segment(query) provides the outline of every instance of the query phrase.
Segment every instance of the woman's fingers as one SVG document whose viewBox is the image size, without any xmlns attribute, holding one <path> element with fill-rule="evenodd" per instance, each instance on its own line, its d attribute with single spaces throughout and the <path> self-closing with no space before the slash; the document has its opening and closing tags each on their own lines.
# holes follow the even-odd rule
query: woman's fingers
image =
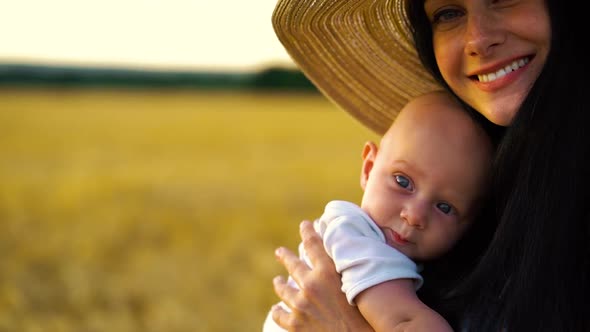
<svg viewBox="0 0 590 332">
<path fill-rule="evenodd" d="M 287 270 L 291 278 L 276 277 L 273 281 L 274 290 L 283 303 L 272 308 L 272 319 L 282 328 L 289 331 L 336 331 L 351 330 L 346 327 L 353 327 L 353 330 L 366 330 L 368 325 L 356 307 L 349 305 L 345 296 L 342 292 L 340 276 L 336 271 L 334 264 L 325 251 L 322 240 L 315 230 L 311 222 L 305 221 L 300 224 L 300 231 L 304 248 L 308 256 L 305 260 L 286 248 L 280 247 L 275 252 L 276 258 Z M 306 262 L 307 258 L 311 261 L 312 269 Z"/>
<path fill-rule="evenodd" d="M 298 294 L 299 290 L 291 285 L 286 279 L 280 276 L 278 276 L 273 279 L 273 286 L 276 294 L 287 306 L 291 308 L 294 306 L 295 300 Z"/>
<path fill-rule="evenodd" d="M 273 306 L 271 312 L 272 318 L 277 324 L 278 325 L 284 329 L 286 329 L 290 328 L 291 318 L 291 313 L 286 310 L 281 306 L 277 304 Z"/>
<path fill-rule="evenodd" d="M 336 270 L 333 262 L 326 252 L 321 238 L 314 228 L 312 223 L 308 221 L 303 221 L 300 225 L 300 233 L 305 250 L 313 266 L 319 268 L 319 269 L 328 268 L 331 270 Z"/>
<path fill-rule="evenodd" d="M 279 247 L 275 252 L 276 257 L 281 264 L 285 267 L 288 273 L 299 286 L 301 287 L 304 278 L 306 274 L 310 272 L 310 268 L 307 264 L 291 251 L 283 247 Z"/>
<path fill-rule="evenodd" d="M 271 314 L 273 320 L 281 327 L 286 330 L 293 331 L 298 330 L 302 321 L 301 314 L 305 313 L 299 311 L 301 299 L 300 290 L 294 285 L 292 280 L 286 280 L 283 276 L 278 276 L 273 279 L 273 284 L 275 292 L 282 302 L 272 307 Z M 290 261 L 290 256 L 291 252 L 286 251 L 287 261 Z"/>
</svg>

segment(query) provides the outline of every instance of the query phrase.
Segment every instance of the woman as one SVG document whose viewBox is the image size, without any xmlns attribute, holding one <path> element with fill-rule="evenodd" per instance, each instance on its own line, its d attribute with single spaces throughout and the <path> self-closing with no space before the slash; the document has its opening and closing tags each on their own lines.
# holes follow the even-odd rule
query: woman
<svg viewBox="0 0 590 332">
<path fill-rule="evenodd" d="M 283 0 L 278 4 L 273 17 L 277 34 L 295 61 L 322 92 L 370 128 L 382 133 L 382 125 L 395 117 L 395 110 L 409 98 L 442 85 L 453 92 L 470 108 L 484 117 L 494 133 L 499 125 L 499 143 L 494 170 L 493 199 L 482 213 L 484 227 L 474 230 L 473 236 L 445 258 L 424 267 L 425 286 L 420 295 L 424 302 L 442 314 L 457 331 L 590 331 L 590 307 L 584 303 L 590 292 L 590 210 L 587 206 L 589 181 L 588 155 L 590 140 L 584 128 L 590 92 L 585 79 L 589 71 L 581 45 L 587 38 L 582 11 L 570 2 L 558 0 L 391 0 L 387 1 L 351 0 Z M 314 266 L 311 270 L 286 248 L 277 249 L 277 257 L 299 284 L 301 291 L 288 287 L 281 278 L 275 279 L 275 291 L 293 312 L 275 308 L 272 317 L 284 328 L 295 331 L 348 330 L 371 330 L 355 308 L 348 305 L 339 288 L 339 277 L 309 223 L 303 223 L 301 235 Z M 427 70 L 420 69 L 420 61 Z"/>
</svg>

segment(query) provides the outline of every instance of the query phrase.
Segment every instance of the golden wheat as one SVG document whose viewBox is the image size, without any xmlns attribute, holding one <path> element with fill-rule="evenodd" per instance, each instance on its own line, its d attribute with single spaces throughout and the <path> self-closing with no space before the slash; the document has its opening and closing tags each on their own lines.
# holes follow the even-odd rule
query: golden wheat
<svg viewBox="0 0 590 332">
<path fill-rule="evenodd" d="M 376 137 L 318 95 L 277 95 L 183 91 L 83 90 L 29 90 L 5 89 L 0 92 L 0 286 L 0 331 L 36 331 L 53 332 L 105 331 L 130 332 L 259 331 L 267 310 L 277 299 L 271 289 L 272 276 L 285 273 L 273 257 L 273 249 L 281 244 L 296 248 L 298 221 L 317 217 L 329 198 L 359 200 L 360 151 L 365 140 Z"/>
</svg>

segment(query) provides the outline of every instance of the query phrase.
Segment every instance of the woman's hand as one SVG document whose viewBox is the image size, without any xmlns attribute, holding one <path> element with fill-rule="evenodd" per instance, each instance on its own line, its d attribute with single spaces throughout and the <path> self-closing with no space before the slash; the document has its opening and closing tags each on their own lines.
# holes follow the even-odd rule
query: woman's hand
<svg viewBox="0 0 590 332">
<path fill-rule="evenodd" d="M 289 331 L 373 331 L 356 307 L 349 305 L 344 294 L 341 290 L 341 280 L 330 257 L 326 253 L 321 239 L 314 229 L 312 223 L 305 221 L 300 224 L 300 229 L 303 245 L 314 268 L 311 268 L 295 254 L 286 248 L 278 248 L 275 253 L 278 260 L 286 269 L 300 289 L 290 286 L 284 277 L 276 277 L 273 281 L 275 291 L 279 298 L 291 309 L 291 313 L 277 305 L 272 308 L 272 317 L 278 325 Z"/>
</svg>

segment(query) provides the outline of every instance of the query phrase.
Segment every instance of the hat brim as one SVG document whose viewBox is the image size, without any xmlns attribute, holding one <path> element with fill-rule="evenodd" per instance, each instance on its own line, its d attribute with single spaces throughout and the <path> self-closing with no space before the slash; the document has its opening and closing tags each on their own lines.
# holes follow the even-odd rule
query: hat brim
<svg viewBox="0 0 590 332">
<path fill-rule="evenodd" d="M 427 92 L 442 89 L 424 68 L 419 60 L 412 39 L 407 18 L 404 0 L 279 0 L 273 14 L 272 20 L 276 35 L 295 63 L 317 88 L 327 97 L 373 131 L 382 134 L 386 131 L 401 109 L 410 99 Z"/>
</svg>

